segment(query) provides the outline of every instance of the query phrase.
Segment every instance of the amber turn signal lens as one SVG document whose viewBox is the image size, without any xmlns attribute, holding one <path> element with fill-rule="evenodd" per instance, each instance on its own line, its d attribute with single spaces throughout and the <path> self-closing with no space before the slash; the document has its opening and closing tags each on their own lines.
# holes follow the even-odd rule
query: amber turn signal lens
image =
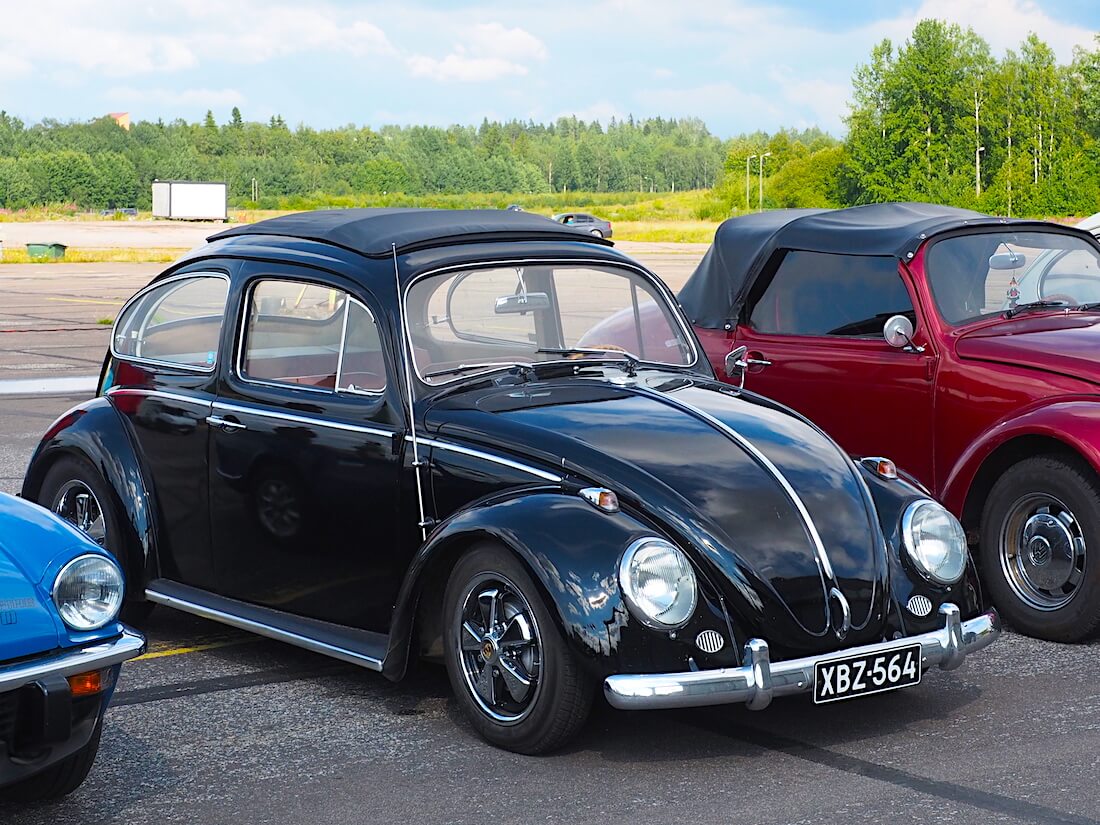
<svg viewBox="0 0 1100 825">
<path fill-rule="evenodd" d="M 111 683 L 111 675 L 110 670 L 100 670 L 68 677 L 71 694 L 75 698 L 97 694 L 109 688 Z"/>
</svg>

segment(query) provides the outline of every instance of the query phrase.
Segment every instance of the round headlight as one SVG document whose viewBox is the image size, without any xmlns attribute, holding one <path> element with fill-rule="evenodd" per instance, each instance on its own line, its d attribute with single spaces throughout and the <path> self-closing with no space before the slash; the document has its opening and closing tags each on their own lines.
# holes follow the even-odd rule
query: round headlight
<svg viewBox="0 0 1100 825">
<path fill-rule="evenodd" d="M 124 584 L 122 573 L 114 562 L 100 555 L 88 554 L 76 558 L 64 566 L 55 579 L 52 595 L 54 603 L 64 623 L 70 628 L 77 631 L 88 631 L 101 628 L 116 618 L 122 605 Z"/>
<path fill-rule="evenodd" d="M 621 560 L 619 572 L 620 585 L 628 604 L 637 618 L 647 625 L 661 629 L 670 629 L 683 625 L 691 616 L 697 604 L 697 586 L 694 572 L 686 556 L 676 547 L 667 541 L 657 537 L 646 537 L 635 541 L 628 547 Z"/>
<path fill-rule="evenodd" d="M 954 584 L 962 577 L 967 561 L 967 547 L 964 529 L 957 519 L 941 505 L 931 500 L 921 500 L 910 504 L 905 510 L 902 521 L 902 536 L 907 553 L 920 572 L 937 583 L 947 585 Z"/>
</svg>

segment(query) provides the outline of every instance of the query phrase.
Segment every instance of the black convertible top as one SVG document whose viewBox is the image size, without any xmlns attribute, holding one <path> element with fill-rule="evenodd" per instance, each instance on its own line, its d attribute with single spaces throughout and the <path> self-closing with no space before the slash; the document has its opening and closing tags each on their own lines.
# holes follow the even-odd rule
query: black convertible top
<svg viewBox="0 0 1100 825">
<path fill-rule="evenodd" d="M 920 244 L 933 235 L 962 226 L 1007 223 L 1035 223 L 994 217 L 968 210 L 922 203 L 882 203 L 836 210 L 824 209 L 797 209 L 777 210 L 728 219 L 718 227 L 713 244 L 679 294 L 679 301 L 694 324 L 706 328 L 720 328 L 737 317 L 753 283 L 777 250 L 795 250 L 867 256 L 893 256 L 903 260 L 911 258 Z"/>
<path fill-rule="evenodd" d="M 365 208 L 321 210 L 292 214 L 231 228 L 210 236 L 209 241 L 243 235 L 273 235 L 317 241 L 336 245 L 370 257 L 381 258 L 392 255 L 394 245 L 399 254 L 422 249 L 459 243 L 522 240 L 563 240 L 609 245 L 610 242 L 536 214 L 511 210 L 460 210 L 405 208 Z"/>
</svg>

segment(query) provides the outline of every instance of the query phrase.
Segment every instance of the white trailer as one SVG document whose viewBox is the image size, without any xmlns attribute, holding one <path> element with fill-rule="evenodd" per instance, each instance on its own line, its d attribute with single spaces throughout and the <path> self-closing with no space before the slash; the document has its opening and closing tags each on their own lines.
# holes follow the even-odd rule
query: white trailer
<svg viewBox="0 0 1100 825">
<path fill-rule="evenodd" d="M 227 186 L 226 182 L 168 181 L 154 180 L 152 184 L 152 213 L 154 218 L 161 218 L 183 220 L 208 220 L 227 221 Z"/>
</svg>

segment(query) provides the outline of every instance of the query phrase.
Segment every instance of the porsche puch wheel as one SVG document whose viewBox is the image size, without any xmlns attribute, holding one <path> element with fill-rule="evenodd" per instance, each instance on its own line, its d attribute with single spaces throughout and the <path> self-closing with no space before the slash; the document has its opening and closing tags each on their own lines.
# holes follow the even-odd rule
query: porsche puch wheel
<svg viewBox="0 0 1100 825">
<path fill-rule="evenodd" d="M 46 473 L 39 494 L 38 501 L 63 519 L 79 529 L 116 559 L 123 568 L 128 569 L 121 551 L 121 516 L 116 512 L 108 485 L 92 465 L 81 458 L 65 457 L 53 464 Z M 124 622 L 137 623 L 146 618 L 154 607 L 153 603 L 127 598 L 120 615 Z M 127 590 L 143 587 L 143 583 L 127 581 Z"/>
<path fill-rule="evenodd" d="M 983 515 L 980 552 L 982 573 L 994 602 L 1011 625 L 1029 635 L 1061 642 L 1083 641 L 1100 631 L 1100 485 L 1089 467 L 1080 462 L 1056 456 L 1039 456 L 1022 461 L 1005 472 L 991 490 Z"/>
<path fill-rule="evenodd" d="M 536 754 L 562 746 L 585 723 L 594 691 L 591 679 L 581 672 L 525 569 L 508 550 L 485 544 L 462 557 L 452 573 L 444 598 L 445 636 L 444 650 L 447 670 L 458 701 L 478 732 L 491 743 L 516 752 Z"/>
</svg>

